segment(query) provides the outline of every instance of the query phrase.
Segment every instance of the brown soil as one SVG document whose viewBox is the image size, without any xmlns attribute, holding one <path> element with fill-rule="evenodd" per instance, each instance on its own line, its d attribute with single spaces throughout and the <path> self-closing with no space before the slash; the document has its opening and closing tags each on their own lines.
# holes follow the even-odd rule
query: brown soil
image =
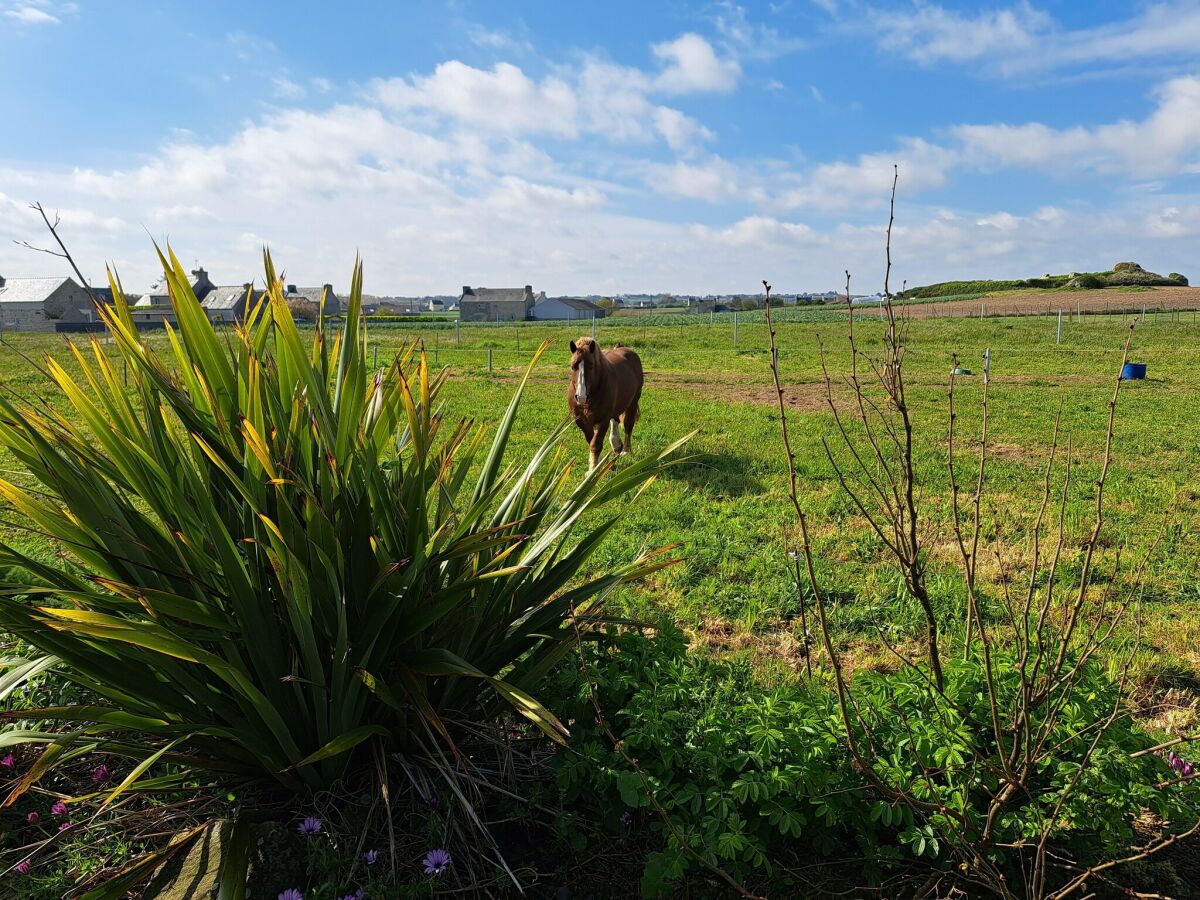
<svg viewBox="0 0 1200 900">
<path fill-rule="evenodd" d="M 777 406 L 778 396 L 773 385 L 720 382 L 675 382 L 671 385 L 699 392 L 715 400 L 750 403 Z M 806 412 L 828 412 L 825 384 L 817 383 L 784 385 L 784 402 L 788 409 Z"/>
<path fill-rule="evenodd" d="M 977 299 L 905 304 L 897 307 L 904 317 L 916 319 L 948 317 L 979 316 L 982 305 L 985 316 L 1040 315 L 1055 315 L 1060 308 L 1065 316 L 1077 310 L 1094 313 L 1140 312 L 1144 306 L 1148 314 L 1156 311 L 1200 309 L 1200 287 L 1154 287 L 1143 291 L 1099 290 L 1083 291 L 1055 291 L 1033 290 L 996 292 Z M 859 308 L 859 314 L 871 316 L 870 308 Z"/>
</svg>

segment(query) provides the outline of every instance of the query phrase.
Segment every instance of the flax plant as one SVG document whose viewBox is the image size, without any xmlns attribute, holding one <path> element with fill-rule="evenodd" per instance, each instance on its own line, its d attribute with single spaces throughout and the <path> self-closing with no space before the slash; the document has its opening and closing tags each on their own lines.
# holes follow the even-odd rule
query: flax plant
<svg viewBox="0 0 1200 900">
<path fill-rule="evenodd" d="M 112 340 L 69 345 L 79 376 L 53 358 L 44 365 L 70 411 L 0 395 L 0 443 L 36 483 L 25 487 L 0 479 L 0 498 L 62 549 L 59 562 L 42 562 L 12 546 L 0 545 L 0 627 L 58 660 L 59 674 L 87 689 L 94 703 L 8 714 L 41 724 L 0 734 L 0 744 L 41 743 L 46 748 L 7 804 L 55 765 L 96 748 L 130 757 L 134 772 L 111 795 L 202 775 L 218 783 L 245 778 L 292 788 L 328 788 L 369 751 L 432 756 L 452 768 L 457 757 L 455 723 L 494 715 L 508 704 L 555 740 L 564 738 L 565 726 L 535 698 L 540 680 L 570 646 L 572 607 L 586 620 L 610 588 L 670 563 L 662 550 L 639 556 L 618 570 L 586 577 L 590 558 L 616 520 L 618 504 L 648 484 L 680 445 L 574 479 L 557 430 L 529 458 L 508 466 L 503 460 L 528 370 L 488 444 L 484 429 L 446 417 L 437 400 L 446 372 L 433 372 L 419 346 L 409 346 L 384 367 L 372 368 L 361 310 L 362 267 L 358 264 L 342 322 L 323 316 L 309 335 L 297 328 L 269 255 L 264 254 L 267 294 L 227 336 L 215 333 L 170 248 L 162 261 L 178 326 L 166 325 L 166 350 L 159 352 L 138 332 L 117 278 L 110 276 L 116 303 L 100 311 Z M 158 762 L 176 764 L 165 777 L 150 770 Z"/>
</svg>

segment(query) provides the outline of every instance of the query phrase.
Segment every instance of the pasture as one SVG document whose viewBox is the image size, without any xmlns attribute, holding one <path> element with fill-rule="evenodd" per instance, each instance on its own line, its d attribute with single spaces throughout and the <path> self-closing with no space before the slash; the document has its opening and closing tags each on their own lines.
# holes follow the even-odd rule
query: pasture
<svg viewBox="0 0 1200 900">
<path fill-rule="evenodd" d="M 701 646 L 718 653 L 748 656 L 764 680 L 787 679 L 802 666 L 801 600 L 787 554 L 793 539 L 765 328 L 760 316 L 743 314 L 735 327 L 731 316 L 619 319 L 598 322 L 595 335 L 604 348 L 623 343 L 639 352 L 648 376 L 633 453 L 661 448 L 695 428 L 686 459 L 622 511 L 614 531 L 593 563 L 599 569 L 661 544 L 679 544 L 680 563 L 612 597 L 610 610 L 649 622 L 672 618 Z M 1071 488 L 1067 524 L 1082 536 L 1092 514 L 1092 483 L 1128 318 L 1097 315 L 1066 323 L 1060 345 L 1049 317 L 936 319 L 913 322 L 908 333 L 907 376 L 915 424 L 921 512 L 932 543 L 931 576 L 948 631 L 962 630 L 961 581 L 937 575 L 953 568 L 946 455 L 948 377 L 954 355 L 976 375 L 958 379 L 960 465 L 968 482 L 974 467 L 984 349 L 991 350 L 991 424 L 987 540 L 1011 550 L 1025 546 L 1056 414 L 1061 410 L 1061 441 L 1071 440 L 1078 469 Z M 1200 536 L 1200 421 L 1200 325 L 1166 314 L 1136 323 L 1130 358 L 1149 363 L 1149 379 L 1123 385 L 1118 406 L 1102 571 L 1111 573 L 1117 547 L 1125 546 L 1123 566 L 1151 550 L 1140 622 L 1145 646 L 1134 663 L 1138 676 L 1167 686 L 1192 684 L 1200 674 L 1200 564 L 1192 550 Z M 832 621 L 852 667 L 887 667 L 893 663 L 882 640 L 903 645 L 918 633 L 920 612 L 906 596 L 877 539 L 838 487 L 821 441 L 834 434 L 821 365 L 822 346 L 837 403 L 849 397 L 839 378 L 849 367 L 844 312 L 792 309 L 778 313 L 780 359 L 805 507 L 812 521 L 820 579 L 836 603 Z M 390 323 L 369 328 L 370 352 L 381 364 L 408 341 L 422 340 L 431 360 L 450 371 L 443 398 L 448 416 L 494 424 L 539 342 L 551 344 L 535 371 L 513 434 L 513 459 L 526 457 L 566 416 L 568 341 L 591 332 L 591 323 L 462 326 Z M 0 380 L 23 397 L 39 396 L 46 383 L 33 365 L 47 352 L 66 362 L 64 335 L 9 334 L 0 349 Z M 3 540 L 50 555 L 56 551 L 7 512 Z M 573 427 L 561 445 L 583 473 L 587 464 L 586 445 Z M 866 313 L 858 319 L 862 345 L 870 350 L 882 336 L 878 319 Z M 148 332 L 147 341 L 166 342 L 162 332 Z M 994 584 L 1000 573 L 984 566 Z"/>
</svg>

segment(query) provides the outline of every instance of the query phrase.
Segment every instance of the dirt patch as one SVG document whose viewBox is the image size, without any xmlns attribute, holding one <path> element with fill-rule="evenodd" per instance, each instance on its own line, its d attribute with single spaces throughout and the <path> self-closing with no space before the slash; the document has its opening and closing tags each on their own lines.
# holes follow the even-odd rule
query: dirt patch
<svg viewBox="0 0 1200 900">
<path fill-rule="evenodd" d="M 678 381 L 670 383 L 672 387 L 680 387 L 719 401 L 751 403 L 778 407 L 778 395 L 773 385 L 723 382 L 697 382 Z M 784 402 L 787 409 L 803 412 L 828 412 L 826 389 L 824 383 L 784 384 Z"/>
</svg>

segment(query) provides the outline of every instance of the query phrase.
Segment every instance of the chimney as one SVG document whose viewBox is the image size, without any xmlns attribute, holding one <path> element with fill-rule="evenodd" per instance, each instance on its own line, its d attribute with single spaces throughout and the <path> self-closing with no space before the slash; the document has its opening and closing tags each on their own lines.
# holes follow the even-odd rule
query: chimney
<svg viewBox="0 0 1200 900">
<path fill-rule="evenodd" d="M 462 294 L 467 295 L 472 293 L 471 287 L 468 285 L 464 285 L 462 289 Z"/>
<path fill-rule="evenodd" d="M 2 276 L 0 276 L 0 287 L 4 287 L 5 283 L 5 278 Z"/>
<path fill-rule="evenodd" d="M 295 294 L 297 291 L 296 285 L 292 284 L 288 284 L 286 287 L 286 292 L 290 294 Z"/>
<path fill-rule="evenodd" d="M 528 285 L 525 285 L 524 289 L 527 294 L 532 294 L 532 286 L 527 284 Z"/>
</svg>

